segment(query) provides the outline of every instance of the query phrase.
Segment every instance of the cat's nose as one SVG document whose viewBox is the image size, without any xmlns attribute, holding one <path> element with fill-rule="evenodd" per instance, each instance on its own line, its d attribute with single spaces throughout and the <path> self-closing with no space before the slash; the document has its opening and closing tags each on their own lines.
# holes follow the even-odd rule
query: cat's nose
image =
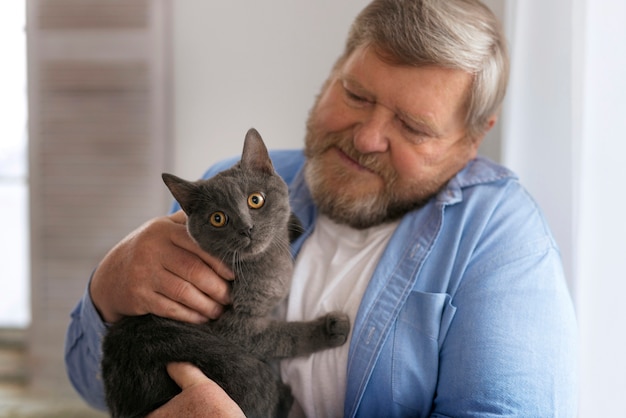
<svg viewBox="0 0 626 418">
<path fill-rule="evenodd" d="M 244 226 L 244 227 L 240 229 L 239 233 L 241 234 L 239 235 L 245 236 L 251 239 L 253 227 L 251 226 Z"/>
</svg>

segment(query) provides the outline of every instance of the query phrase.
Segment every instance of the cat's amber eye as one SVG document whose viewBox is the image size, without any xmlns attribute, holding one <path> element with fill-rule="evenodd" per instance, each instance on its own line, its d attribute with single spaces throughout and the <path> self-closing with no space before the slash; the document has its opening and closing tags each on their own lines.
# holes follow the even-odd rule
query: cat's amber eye
<svg viewBox="0 0 626 418">
<path fill-rule="evenodd" d="M 250 208 L 255 209 L 257 209 L 262 208 L 265 202 L 265 197 L 262 193 L 258 192 L 249 195 L 248 200 L 248 204 Z"/>
<path fill-rule="evenodd" d="M 211 214 L 209 220 L 211 225 L 217 228 L 220 228 L 226 225 L 228 221 L 228 218 L 226 214 L 220 211 L 218 211 Z"/>
</svg>

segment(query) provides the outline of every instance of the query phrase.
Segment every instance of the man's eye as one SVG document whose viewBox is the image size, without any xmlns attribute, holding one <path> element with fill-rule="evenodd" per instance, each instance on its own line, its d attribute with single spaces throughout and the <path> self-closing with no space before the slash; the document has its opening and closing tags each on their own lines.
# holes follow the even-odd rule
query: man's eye
<svg viewBox="0 0 626 418">
<path fill-rule="evenodd" d="M 412 127 L 412 126 L 404 122 L 400 122 L 401 128 L 404 132 L 404 137 L 414 144 L 418 144 L 422 143 L 432 137 L 432 136 L 420 129 Z"/>
<path fill-rule="evenodd" d="M 345 90 L 347 98 L 352 101 L 361 102 L 365 102 L 368 101 L 364 98 L 348 90 Z"/>
<path fill-rule="evenodd" d="M 349 104 L 362 106 L 362 105 L 371 103 L 372 101 L 367 98 L 355 93 L 352 91 L 344 87 L 344 92 L 346 100 Z"/>
<path fill-rule="evenodd" d="M 409 133 L 413 135 L 422 136 L 426 136 L 425 133 L 420 130 L 413 127 L 405 122 L 401 122 L 403 129 Z"/>
</svg>

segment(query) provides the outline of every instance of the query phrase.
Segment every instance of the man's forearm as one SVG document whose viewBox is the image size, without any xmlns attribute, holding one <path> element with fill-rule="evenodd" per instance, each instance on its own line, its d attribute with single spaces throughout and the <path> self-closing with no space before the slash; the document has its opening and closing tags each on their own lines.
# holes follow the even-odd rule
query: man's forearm
<svg viewBox="0 0 626 418">
<path fill-rule="evenodd" d="M 101 349 L 101 342 L 106 326 L 101 319 L 94 306 L 87 291 L 71 314 L 71 321 L 67 331 L 65 347 L 65 360 L 68 376 L 73 386 L 86 402 L 96 409 L 107 410 L 104 397 L 103 384 L 100 373 Z"/>
</svg>

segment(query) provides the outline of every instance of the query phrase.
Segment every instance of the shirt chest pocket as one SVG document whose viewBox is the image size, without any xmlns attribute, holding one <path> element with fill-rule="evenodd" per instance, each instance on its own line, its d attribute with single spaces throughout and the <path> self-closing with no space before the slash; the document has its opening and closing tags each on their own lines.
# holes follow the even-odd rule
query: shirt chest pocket
<svg viewBox="0 0 626 418">
<path fill-rule="evenodd" d="M 428 413 L 436 388 L 438 374 L 439 350 L 454 316 L 456 308 L 450 303 L 451 299 L 449 295 L 444 293 L 428 293 L 415 291 L 410 294 L 406 303 L 399 315 L 394 332 L 392 369 L 392 391 L 394 401 L 406 407 Z"/>
</svg>

